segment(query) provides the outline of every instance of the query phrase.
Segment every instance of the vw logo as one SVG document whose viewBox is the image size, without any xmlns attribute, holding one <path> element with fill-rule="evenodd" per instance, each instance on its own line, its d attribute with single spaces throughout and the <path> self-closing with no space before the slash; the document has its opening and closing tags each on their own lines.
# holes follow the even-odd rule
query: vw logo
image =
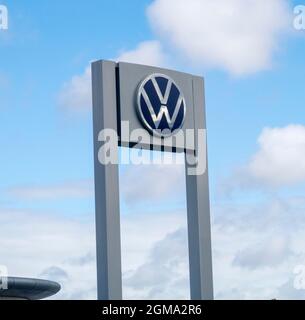
<svg viewBox="0 0 305 320">
<path fill-rule="evenodd" d="M 137 106 L 139 117 L 148 130 L 153 134 L 160 137 L 167 137 L 172 135 L 183 126 L 186 110 L 186 106 L 184 96 L 175 82 L 169 77 L 163 74 L 156 73 L 149 76 L 143 80 L 139 87 L 137 100 Z"/>
</svg>

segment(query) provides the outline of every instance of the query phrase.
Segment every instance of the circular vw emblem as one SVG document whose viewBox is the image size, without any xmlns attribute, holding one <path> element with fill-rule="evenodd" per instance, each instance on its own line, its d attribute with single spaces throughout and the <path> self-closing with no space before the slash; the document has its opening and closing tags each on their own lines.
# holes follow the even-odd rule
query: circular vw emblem
<svg viewBox="0 0 305 320">
<path fill-rule="evenodd" d="M 170 136 L 183 126 L 186 110 L 185 100 L 183 95 L 176 83 L 169 77 L 163 74 L 157 74 L 157 73 L 149 76 L 140 84 L 138 92 L 138 99 L 137 104 L 139 117 L 148 130 L 159 137 L 166 137 Z"/>
</svg>

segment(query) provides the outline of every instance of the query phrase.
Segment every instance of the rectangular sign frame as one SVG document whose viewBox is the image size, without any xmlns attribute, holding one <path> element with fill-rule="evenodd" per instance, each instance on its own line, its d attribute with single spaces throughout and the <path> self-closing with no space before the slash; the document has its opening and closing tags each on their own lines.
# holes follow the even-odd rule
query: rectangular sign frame
<svg viewBox="0 0 305 320">
<path fill-rule="evenodd" d="M 190 113 L 183 129 L 194 129 L 194 133 L 201 129 L 206 130 L 204 94 L 204 80 L 200 77 L 165 69 L 126 63 L 116 63 L 112 61 L 100 60 L 92 63 L 93 124 L 94 134 L 95 199 L 96 222 L 97 279 L 98 283 L 98 300 L 113 300 L 122 299 L 121 241 L 119 193 L 119 181 L 118 164 L 102 164 L 99 160 L 99 153 L 102 143 L 99 139 L 100 132 L 105 129 L 112 129 L 119 133 L 120 139 L 119 145 L 131 147 L 137 142 L 122 138 L 121 124 L 124 119 L 130 121 L 132 129 L 143 128 L 136 115 L 134 96 L 138 85 L 144 76 L 158 72 L 172 77 L 184 91 L 190 109 Z M 210 214 L 207 157 L 205 152 L 206 169 L 202 174 L 192 175 L 188 174 L 189 170 L 197 165 L 186 162 L 187 213 L 190 278 L 190 286 L 191 300 L 213 300 L 213 285 Z M 199 142 L 196 133 L 194 137 L 195 142 L 193 147 L 188 148 L 184 145 L 175 146 L 174 151 L 185 151 L 185 157 L 196 156 Z M 136 145 L 142 148 L 151 149 L 154 145 L 144 143 Z M 154 138 L 154 142 L 158 148 L 165 142 L 161 139 L 159 141 Z M 163 145 L 162 149 L 167 151 L 167 147 Z"/>
</svg>

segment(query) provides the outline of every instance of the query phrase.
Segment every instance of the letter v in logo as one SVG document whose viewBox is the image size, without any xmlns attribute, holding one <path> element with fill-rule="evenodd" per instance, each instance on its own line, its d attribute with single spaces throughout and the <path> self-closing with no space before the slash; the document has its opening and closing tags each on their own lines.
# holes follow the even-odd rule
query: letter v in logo
<svg viewBox="0 0 305 320">
<path fill-rule="evenodd" d="M 163 74 L 153 74 L 149 76 L 140 84 L 138 92 L 138 105 L 137 103 L 139 117 L 149 131 L 158 136 L 165 137 L 172 135 L 183 126 L 186 110 L 186 106 L 184 97 L 178 86 L 176 84 L 171 78 Z"/>
</svg>

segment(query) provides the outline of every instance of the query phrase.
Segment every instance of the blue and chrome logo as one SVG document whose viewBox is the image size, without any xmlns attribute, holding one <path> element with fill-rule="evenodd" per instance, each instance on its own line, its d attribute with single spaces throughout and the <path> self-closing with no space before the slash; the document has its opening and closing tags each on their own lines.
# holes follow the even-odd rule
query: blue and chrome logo
<svg viewBox="0 0 305 320">
<path fill-rule="evenodd" d="M 176 133 L 183 125 L 185 119 L 186 107 L 184 96 L 175 82 L 169 77 L 163 74 L 156 73 L 149 76 L 140 84 L 138 92 L 137 103 L 138 114 L 141 120 L 148 130 L 153 134 L 160 137 L 167 137 Z"/>
</svg>

